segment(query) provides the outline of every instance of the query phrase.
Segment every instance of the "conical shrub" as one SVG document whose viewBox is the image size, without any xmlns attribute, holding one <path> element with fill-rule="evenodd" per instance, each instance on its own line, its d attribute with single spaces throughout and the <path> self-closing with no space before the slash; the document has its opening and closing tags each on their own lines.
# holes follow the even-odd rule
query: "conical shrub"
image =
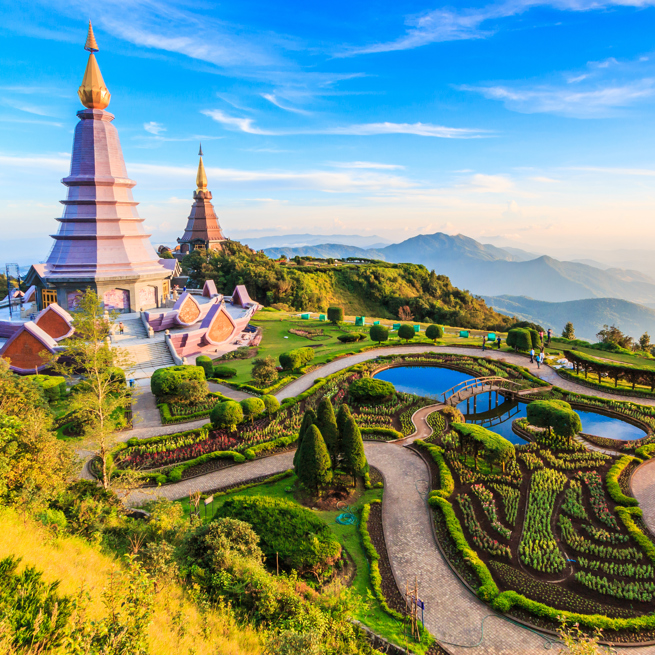
<svg viewBox="0 0 655 655">
<path fill-rule="evenodd" d="M 299 454 L 298 464 L 296 467 L 296 473 L 302 484 L 308 488 L 318 492 L 319 487 L 329 484 L 332 480 L 333 475 L 331 465 L 330 457 L 324 440 L 316 425 L 311 425 L 304 434 L 302 445 Z"/>
</svg>

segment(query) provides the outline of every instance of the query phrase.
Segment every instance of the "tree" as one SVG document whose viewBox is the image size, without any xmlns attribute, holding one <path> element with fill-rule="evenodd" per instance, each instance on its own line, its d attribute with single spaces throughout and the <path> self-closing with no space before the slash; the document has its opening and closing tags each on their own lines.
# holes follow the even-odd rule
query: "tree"
<svg viewBox="0 0 655 655">
<path fill-rule="evenodd" d="M 114 368 L 118 367 L 127 370 L 132 366 L 126 351 L 119 348 L 112 348 L 108 339 L 110 333 L 112 317 L 106 315 L 102 301 L 93 290 L 87 289 L 81 296 L 74 320 L 75 333 L 66 343 L 65 358 L 55 354 L 49 361 L 50 367 L 68 379 L 81 373 L 83 380 L 75 393 L 69 395 L 69 409 L 82 417 L 85 440 L 100 460 L 102 473 L 102 484 L 105 489 L 110 487 L 111 463 L 110 451 L 117 438 L 117 430 L 125 424 L 124 412 L 131 408 L 132 396 L 130 389 L 124 384 L 117 383 Z M 202 369 L 198 368 L 199 372 L 204 376 Z"/>
<path fill-rule="evenodd" d="M 600 342 L 607 344 L 615 344 L 622 348 L 628 349 L 632 349 L 633 340 L 631 337 L 625 334 L 617 327 L 613 325 L 612 326 L 604 325 L 602 329 L 596 335 Z"/>
<path fill-rule="evenodd" d="M 258 358 L 254 360 L 252 370 L 252 378 L 259 386 L 264 387 L 270 386 L 278 380 L 278 373 L 274 358 L 270 355 L 263 358 Z"/>
<path fill-rule="evenodd" d="M 269 417 L 270 417 L 280 409 L 280 403 L 276 397 L 268 394 L 261 397 L 267 413 Z"/>
<path fill-rule="evenodd" d="M 189 389 L 193 388 L 198 389 L 202 388 L 204 396 L 207 392 L 207 388 L 205 374 L 205 370 L 203 366 L 181 365 L 157 369 L 152 375 L 150 383 L 152 393 L 158 398 L 168 402 L 173 401 L 184 401 L 184 396 L 189 396 Z M 184 383 L 194 381 L 200 384 L 188 386 Z"/>
<path fill-rule="evenodd" d="M 315 425 L 316 424 L 322 435 L 331 458 L 332 465 L 336 466 L 338 460 L 339 450 L 339 432 L 333 406 L 330 398 L 326 396 L 321 401 L 317 409 Z"/>
<path fill-rule="evenodd" d="M 427 338 L 434 341 L 443 337 L 444 333 L 443 328 L 437 324 L 433 324 L 428 326 L 425 333 Z"/>
<path fill-rule="evenodd" d="M 535 401 L 529 404 L 527 408 L 527 417 L 530 424 L 538 427 L 547 428 L 549 435 L 553 431 L 558 435 L 566 439 L 570 439 L 581 431 L 582 427 L 579 415 L 575 412 L 566 401 L 552 400 L 550 401 Z"/>
<path fill-rule="evenodd" d="M 407 344 L 407 342 L 415 337 L 415 332 L 413 326 L 405 324 L 402 324 L 398 330 L 398 337 L 405 340 Z"/>
<path fill-rule="evenodd" d="M 250 398 L 246 398 L 240 401 L 240 403 L 243 413 L 244 420 L 249 420 L 253 423 L 254 418 L 265 411 L 265 405 L 263 399 L 256 397 L 252 397 Z"/>
<path fill-rule="evenodd" d="M 646 332 L 640 337 L 639 341 L 639 345 L 641 350 L 645 351 L 649 351 L 651 346 L 650 338 L 649 334 Z"/>
<path fill-rule="evenodd" d="M 384 341 L 387 341 L 389 337 L 389 331 L 387 327 L 380 325 L 373 325 L 370 329 L 369 335 L 372 341 L 376 341 L 378 344 Z"/>
<path fill-rule="evenodd" d="M 341 445 L 343 458 L 342 463 L 343 468 L 353 477 L 353 486 L 356 486 L 356 477 L 364 475 L 368 469 L 368 465 L 364 451 L 364 447 L 360 430 L 356 423 L 354 418 L 351 416 L 345 420 L 343 436 Z"/>
<path fill-rule="evenodd" d="M 316 425 L 311 425 L 304 435 L 297 464 L 295 468 L 296 474 L 303 485 L 317 493 L 320 487 L 330 483 L 333 476 L 330 457 L 324 440 Z"/>
<path fill-rule="evenodd" d="M 411 311 L 410 307 L 407 305 L 401 306 L 398 310 L 398 315 L 401 321 L 410 321 L 414 319 L 414 315 Z"/>
<path fill-rule="evenodd" d="M 506 342 L 509 347 L 513 347 L 515 350 L 528 351 L 533 347 L 532 333 L 527 328 L 518 328 L 514 329 L 509 329 Z"/>
<path fill-rule="evenodd" d="M 232 432 L 236 429 L 236 426 L 242 422 L 244 418 L 243 410 L 240 404 L 235 401 L 230 400 L 216 404 L 212 409 L 210 415 L 211 422 L 214 428 L 219 429 L 226 429 Z"/>
<path fill-rule="evenodd" d="M 329 321 L 336 325 L 344 320 L 344 311 L 342 307 L 328 307 L 327 313 L 327 317 Z"/>
<path fill-rule="evenodd" d="M 159 253 L 159 257 L 162 259 L 174 259 L 174 257 L 172 253 L 169 249 L 164 249 Z"/>
<path fill-rule="evenodd" d="M 294 455 L 294 467 L 296 467 L 300 456 L 301 448 L 304 436 L 310 426 L 314 424 L 316 420 L 316 414 L 311 408 L 305 412 L 299 431 L 296 448 L 296 452 Z"/>
<path fill-rule="evenodd" d="M 346 403 L 342 403 L 337 413 L 337 424 L 339 432 L 339 442 L 341 443 L 343 438 L 345 427 L 347 420 L 351 415 L 350 408 Z"/>
<path fill-rule="evenodd" d="M 571 321 L 567 322 L 562 332 L 562 337 L 571 340 L 575 339 L 575 332 L 573 324 Z"/>
<path fill-rule="evenodd" d="M 195 364 L 202 367 L 205 373 L 205 378 L 208 379 L 213 377 L 213 363 L 210 357 L 205 355 L 201 355 L 196 358 Z"/>
</svg>

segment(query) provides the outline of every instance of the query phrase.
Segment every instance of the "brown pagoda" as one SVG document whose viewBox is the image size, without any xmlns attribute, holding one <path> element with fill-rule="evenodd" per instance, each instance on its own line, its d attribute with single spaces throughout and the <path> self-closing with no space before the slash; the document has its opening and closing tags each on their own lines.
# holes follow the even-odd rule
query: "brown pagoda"
<svg viewBox="0 0 655 655">
<path fill-rule="evenodd" d="M 200 157 L 196 181 L 197 188 L 193 195 L 194 201 L 183 236 L 177 240 L 180 245 L 180 253 L 185 255 L 197 249 L 210 250 L 220 250 L 225 239 L 222 232 L 213 206 L 211 202 L 212 194 L 207 188 L 207 178 L 202 158 L 203 154 L 201 146 L 199 152 Z"/>
</svg>

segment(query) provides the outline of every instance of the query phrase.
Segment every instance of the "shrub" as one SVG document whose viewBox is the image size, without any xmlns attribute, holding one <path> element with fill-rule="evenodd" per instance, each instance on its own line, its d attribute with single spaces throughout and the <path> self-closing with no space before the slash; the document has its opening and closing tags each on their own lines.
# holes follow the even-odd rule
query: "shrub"
<svg viewBox="0 0 655 655">
<path fill-rule="evenodd" d="M 576 412 L 572 410 L 570 405 L 564 401 L 554 400 L 549 401 L 535 401 L 529 404 L 527 408 L 527 417 L 530 424 L 538 427 L 547 428 L 554 431 L 556 435 L 569 439 L 576 435 L 582 428 L 580 418 Z"/>
<path fill-rule="evenodd" d="M 205 373 L 205 377 L 208 379 L 213 377 L 213 364 L 211 358 L 205 355 L 201 355 L 196 358 L 195 366 L 201 366 Z"/>
<path fill-rule="evenodd" d="M 277 381 L 279 376 L 274 358 L 271 356 L 267 356 L 263 358 L 258 358 L 254 360 L 252 368 L 252 378 L 259 386 L 266 387 L 272 385 Z"/>
<path fill-rule="evenodd" d="M 341 465 L 345 471 L 353 477 L 353 486 L 355 486 L 357 476 L 363 476 L 368 470 L 368 463 L 364 452 L 364 448 L 361 433 L 353 417 L 346 418 L 343 434 L 341 438 L 342 461 Z"/>
<path fill-rule="evenodd" d="M 463 447 L 468 446 L 472 446 L 475 454 L 476 466 L 477 466 L 478 449 L 483 448 L 483 457 L 493 467 L 494 464 L 501 464 L 504 468 L 506 463 L 515 458 L 515 449 L 513 444 L 501 436 L 479 425 L 459 423 L 454 423 L 450 426 L 460 436 Z"/>
<path fill-rule="evenodd" d="M 304 432 L 295 467 L 299 480 L 308 488 L 318 492 L 319 487 L 330 483 L 333 476 L 330 457 L 324 440 L 317 426 L 312 424 Z"/>
<path fill-rule="evenodd" d="M 335 563 L 341 554 L 341 546 L 327 525 L 309 510 L 287 500 L 263 496 L 250 497 L 237 496 L 229 499 L 216 511 L 216 517 L 233 517 L 250 524 L 261 540 L 260 547 L 270 563 L 274 562 L 277 554 L 284 564 L 301 572 L 320 571 Z"/>
<path fill-rule="evenodd" d="M 210 414 L 210 419 L 213 426 L 218 429 L 226 429 L 233 431 L 239 423 L 243 421 L 244 416 L 242 406 L 238 403 L 234 401 L 227 401 L 216 404 Z"/>
<path fill-rule="evenodd" d="M 638 502 L 635 497 L 626 496 L 621 490 L 618 480 L 619 477 L 626 467 L 635 459 L 628 455 L 624 455 L 610 468 L 606 476 L 606 482 L 607 490 L 611 498 L 618 504 L 624 506 L 637 506 Z"/>
<path fill-rule="evenodd" d="M 276 397 L 272 395 L 265 395 L 260 399 L 263 401 L 266 413 L 270 416 L 278 411 L 280 407 L 280 403 Z"/>
<path fill-rule="evenodd" d="M 380 343 L 388 340 L 389 336 L 389 332 L 388 328 L 382 325 L 374 325 L 370 328 L 369 335 L 371 340 Z"/>
<path fill-rule="evenodd" d="M 351 384 L 349 388 L 350 395 L 355 402 L 366 404 L 377 404 L 385 401 L 394 393 L 395 389 L 393 385 L 389 382 L 374 378 L 366 377 L 358 380 Z"/>
<path fill-rule="evenodd" d="M 348 343 L 357 342 L 365 339 L 366 338 L 364 334 L 353 332 L 336 337 L 341 343 Z"/>
<path fill-rule="evenodd" d="M 178 366 L 157 369 L 153 374 L 151 378 L 151 392 L 158 398 L 162 398 L 174 400 L 181 396 L 186 383 L 191 382 L 205 383 L 205 371 L 201 366 L 182 365 Z"/>
<path fill-rule="evenodd" d="M 39 386 L 48 402 L 55 402 L 66 395 L 66 382 L 64 377 L 60 376 L 36 375 L 31 375 L 27 377 Z"/>
<path fill-rule="evenodd" d="M 316 419 L 315 423 L 322 435 L 331 458 L 332 462 L 336 465 L 340 449 L 339 434 L 336 418 L 331 400 L 327 395 L 321 400 L 316 412 Z"/>
<path fill-rule="evenodd" d="M 514 348 L 515 350 L 528 351 L 533 347 L 532 336 L 531 331 L 526 328 L 515 328 L 509 330 L 506 341 L 507 345 Z"/>
<path fill-rule="evenodd" d="M 444 333 L 443 329 L 440 325 L 432 324 L 427 327 L 425 334 L 428 339 L 435 341 L 443 337 Z"/>
<path fill-rule="evenodd" d="M 441 447 L 426 443 L 421 440 L 416 440 L 416 445 L 426 448 L 439 468 L 440 490 L 434 490 L 430 493 L 430 497 L 437 495 L 446 499 L 454 492 L 455 486 L 454 480 L 449 468 L 446 463 L 443 454 L 444 450 Z"/>
<path fill-rule="evenodd" d="M 313 348 L 307 347 L 292 350 L 281 354 L 279 357 L 280 364 L 284 370 L 296 370 L 301 368 L 310 362 L 314 358 L 315 352 Z"/>
<path fill-rule="evenodd" d="M 344 311 L 342 307 L 329 307 L 327 311 L 327 316 L 328 320 L 334 324 L 338 324 L 344 320 Z"/>
<path fill-rule="evenodd" d="M 407 342 L 415 337 L 415 332 L 413 326 L 406 324 L 402 324 L 398 330 L 398 337 L 406 341 Z"/>
<path fill-rule="evenodd" d="M 240 401 L 240 405 L 243 413 L 243 419 L 253 422 L 254 418 L 265 411 L 265 405 L 262 399 L 254 397 L 252 398 L 247 398 Z"/>
<path fill-rule="evenodd" d="M 237 373 L 236 369 L 223 365 L 213 366 L 212 374 L 214 378 L 224 379 L 228 379 L 236 377 Z"/>
<path fill-rule="evenodd" d="M 655 444 L 647 444 L 636 449 L 635 454 L 639 457 L 643 459 L 649 459 L 655 452 Z"/>
</svg>

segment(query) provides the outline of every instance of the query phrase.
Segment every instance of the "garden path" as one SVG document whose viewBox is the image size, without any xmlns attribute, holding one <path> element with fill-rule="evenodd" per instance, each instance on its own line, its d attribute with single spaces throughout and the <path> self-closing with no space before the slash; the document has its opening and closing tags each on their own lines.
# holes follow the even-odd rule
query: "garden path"
<svg viewBox="0 0 655 655">
<path fill-rule="evenodd" d="M 633 496 L 637 499 L 643 512 L 643 519 L 651 533 L 655 533 L 655 459 L 650 459 L 636 469 L 630 481 L 630 485 Z"/>
<path fill-rule="evenodd" d="M 427 422 L 427 417 L 434 412 L 444 407 L 444 404 L 434 404 L 419 409 L 413 414 L 411 419 L 414 425 L 415 429 L 414 433 L 396 441 L 397 444 L 408 445 L 419 439 L 425 440 L 431 435 L 433 431 L 431 427 Z"/>
<path fill-rule="evenodd" d="M 374 359 L 379 355 L 392 354 L 405 354 L 435 352 L 450 354 L 471 355 L 496 360 L 502 359 L 509 363 L 528 368 L 532 374 L 547 382 L 567 391 L 609 399 L 630 401 L 645 405 L 655 405 L 655 399 L 644 398 L 612 394 L 584 386 L 560 377 L 553 368 L 545 364 L 538 368 L 536 364 L 530 364 L 526 356 L 517 353 L 487 349 L 451 346 L 403 346 L 383 348 L 368 351 L 339 359 L 324 365 L 289 384 L 276 395 L 279 400 L 298 395 L 312 386 L 317 378 L 322 377 L 335 373 L 355 364 Z"/>
</svg>

